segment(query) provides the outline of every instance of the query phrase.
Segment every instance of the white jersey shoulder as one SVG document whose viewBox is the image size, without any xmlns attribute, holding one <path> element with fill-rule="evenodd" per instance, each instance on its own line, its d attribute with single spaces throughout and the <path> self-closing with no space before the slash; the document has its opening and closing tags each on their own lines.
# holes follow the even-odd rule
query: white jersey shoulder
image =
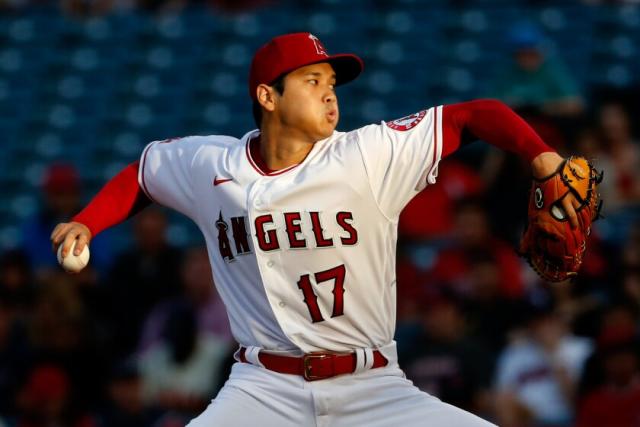
<svg viewBox="0 0 640 427">
<path fill-rule="evenodd" d="M 193 191 L 193 168 L 199 158 L 216 153 L 222 154 L 226 150 L 240 142 L 237 138 L 221 135 L 210 135 L 206 136 L 191 136 L 154 141 L 148 144 L 141 154 L 138 180 L 141 187 L 148 197 L 155 202 L 172 208 L 192 218 L 195 204 L 195 197 Z"/>
<path fill-rule="evenodd" d="M 395 120 L 366 126 L 348 133 L 347 138 L 355 142 L 360 150 L 373 191 L 383 212 L 390 218 L 395 218 L 409 201 L 429 184 L 434 184 L 438 173 L 438 166 L 442 153 L 442 106 L 438 106 Z"/>
</svg>

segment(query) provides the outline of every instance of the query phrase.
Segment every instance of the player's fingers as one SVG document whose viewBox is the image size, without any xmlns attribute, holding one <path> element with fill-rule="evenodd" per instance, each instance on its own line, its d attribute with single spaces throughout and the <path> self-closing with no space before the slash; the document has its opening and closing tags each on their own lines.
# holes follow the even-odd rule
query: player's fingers
<svg viewBox="0 0 640 427">
<path fill-rule="evenodd" d="M 578 219 L 572 201 L 573 197 L 566 197 L 562 199 L 562 206 L 569 219 L 572 228 L 574 229 L 578 227 Z"/>
<path fill-rule="evenodd" d="M 57 233 L 57 232 L 63 225 L 64 224 L 60 223 L 56 225 L 52 231 L 50 236 L 50 240 L 53 241 Z"/>
<path fill-rule="evenodd" d="M 62 246 L 61 256 L 64 258 L 68 255 L 74 242 L 79 234 L 78 229 L 72 227 L 67 233 L 64 237 L 64 239 L 61 244 Z"/>
<path fill-rule="evenodd" d="M 70 224 L 66 223 L 60 223 L 56 225 L 51 234 L 50 238 L 53 243 L 58 243 L 60 236 L 63 232 L 64 229 L 68 228 Z"/>
<path fill-rule="evenodd" d="M 74 251 L 75 256 L 80 255 L 80 254 L 88 242 L 90 237 L 87 233 L 83 232 L 82 232 L 78 235 L 76 245 Z"/>
<path fill-rule="evenodd" d="M 71 224 L 67 223 L 61 223 L 56 226 L 52 232 L 51 237 L 52 246 L 54 253 L 61 242 L 62 242 L 69 229 L 71 228 Z"/>
</svg>

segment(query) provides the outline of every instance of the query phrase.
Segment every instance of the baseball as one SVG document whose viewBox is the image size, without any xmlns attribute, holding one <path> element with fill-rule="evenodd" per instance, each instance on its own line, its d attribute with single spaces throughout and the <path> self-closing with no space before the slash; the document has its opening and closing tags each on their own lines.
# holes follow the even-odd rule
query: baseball
<svg viewBox="0 0 640 427">
<path fill-rule="evenodd" d="M 57 259 L 59 263 L 67 272 L 71 272 L 76 273 L 82 270 L 88 263 L 90 256 L 88 245 L 86 245 L 80 255 L 76 256 L 73 252 L 75 248 L 77 241 L 74 241 L 70 250 L 66 257 L 62 258 L 62 243 L 58 248 L 57 255 Z"/>
</svg>

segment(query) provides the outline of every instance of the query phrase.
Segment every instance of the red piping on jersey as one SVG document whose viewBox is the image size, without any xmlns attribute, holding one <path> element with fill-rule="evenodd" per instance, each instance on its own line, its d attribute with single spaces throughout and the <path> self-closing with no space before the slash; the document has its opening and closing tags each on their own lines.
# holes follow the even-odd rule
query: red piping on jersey
<svg viewBox="0 0 640 427">
<path fill-rule="evenodd" d="M 250 146 L 251 138 L 248 138 L 245 148 L 247 158 L 252 167 L 261 175 L 266 175 L 260 169 L 254 162 L 251 156 L 250 151 Z"/>
<path fill-rule="evenodd" d="M 286 172 L 298 166 L 300 164 L 295 164 L 284 169 L 274 171 L 268 168 L 265 161 L 261 157 L 259 149 L 259 145 L 255 145 L 256 149 L 251 146 L 252 138 L 248 138 L 246 145 L 246 154 L 250 164 L 258 173 L 264 176 L 273 176 L 281 174 Z M 253 159 L 252 152 L 256 155 L 256 160 Z"/>
<path fill-rule="evenodd" d="M 141 173 L 142 189 L 146 195 L 151 201 L 155 202 L 149 192 L 147 188 L 145 180 L 144 169 L 146 165 L 146 160 L 148 152 L 152 144 L 149 144 L 145 149 L 142 158 L 142 166 L 141 164 L 142 169 Z"/>
<path fill-rule="evenodd" d="M 433 135 L 434 141 L 434 150 L 433 155 L 432 164 L 427 174 L 426 178 L 428 184 L 428 179 L 431 174 L 436 166 L 436 162 L 438 150 L 438 107 L 434 107 L 434 113 L 433 128 L 434 128 L 433 132 L 434 136 Z"/>
</svg>

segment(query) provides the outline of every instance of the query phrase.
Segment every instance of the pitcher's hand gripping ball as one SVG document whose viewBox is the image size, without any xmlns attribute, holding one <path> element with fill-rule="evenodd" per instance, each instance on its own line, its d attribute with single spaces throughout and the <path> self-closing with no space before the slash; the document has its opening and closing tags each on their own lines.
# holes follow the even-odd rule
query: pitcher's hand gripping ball
<svg viewBox="0 0 640 427">
<path fill-rule="evenodd" d="M 596 187 L 602 180 L 602 172 L 597 172 L 590 162 L 581 157 L 569 157 L 560 166 L 557 172 L 550 176 L 541 180 L 534 179 L 530 195 L 528 209 L 528 224 L 520 244 L 520 254 L 526 258 L 536 272 L 545 280 L 551 282 L 563 281 L 576 275 L 581 265 L 586 248 L 586 241 L 591 229 L 592 222 L 598 218 L 602 204 Z M 567 214 L 560 203 L 570 192 L 581 205 L 575 208 L 578 219 L 578 228 L 572 229 Z"/>
<path fill-rule="evenodd" d="M 76 256 L 74 252 L 77 241 L 74 241 L 70 250 L 68 254 L 63 258 L 62 255 L 62 244 L 58 247 L 57 256 L 58 263 L 62 266 L 65 271 L 73 273 L 77 273 L 83 269 L 88 264 L 90 256 L 88 245 L 85 246 L 80 254 Z"/>
</svg>

